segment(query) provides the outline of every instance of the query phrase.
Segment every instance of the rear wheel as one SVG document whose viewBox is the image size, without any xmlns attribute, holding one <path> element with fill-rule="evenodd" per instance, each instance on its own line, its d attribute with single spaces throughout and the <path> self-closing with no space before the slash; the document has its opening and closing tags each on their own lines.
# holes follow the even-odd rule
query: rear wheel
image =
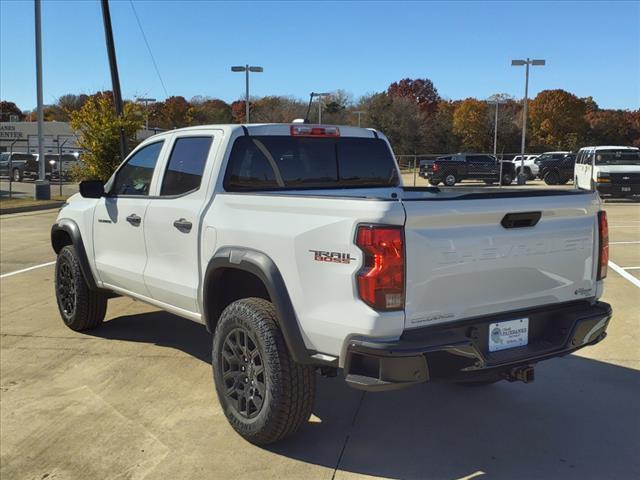
<svg viewBox="0 0 640 480">
<path fill-rule="evenodd" d="M 556 185 L 560 182 L 560 178 L 558 172 L 554 171 L 548 171 L 544 176 L 544 180 L 547 185 Z"/>
<path fill-rule="evenodd" d="M 290 356 L 277 322 L 277 316 L 273 304 L 261 298 L 247 298 L 231 303 L 221 315 L 214 333 L 212 356 L 214 383 L 220 403 L 227 419 L 236 432 L 250 442 L 259 445 L 270 444 L 293 434 L 309 419 L 313 406 L 315 394 L 315 376 L 313 367 L 296 363 Z"/>
<path fill-rule="evenodd" d="M 78 256 L 73 246 L 69 245 L 62 248 L 57 257 L 55 273 L 55 284 L 56 298 L 59 310 L 65 325 L 76 332 L 95 328 L 103 322 L 106 312 L 108 298 L 105 293 L 91 290 L 88 285 L 82 273 Z"/>
<path fill-rule="evenodd" d="M 501 184 L 504 185 L 509 185 L 513 182 L 513 178 L 511 174 L 509 173 L 505 173 L 502 175 Z"/>
<path fill-rule="evenodd" d="M 20 169 L 16 168 L 14 168 L 12 172 L 12 180 L 15 182 L 21 182 L 23 177 L 21 172 Z"/>
<path fill-rule="evenodd" d="M 449 173 L 445 176 L 444 180 L 444 184 L 448 186 L 454 186 L 457 181 L 457 180 L 454 174 L 453 173 Z"/>
<path fill-rule="evenodd" d="M 429 184 L 433 186 L 435 186 L 439 185 L 440 181 L 438 180 L 433 179 L 429 179 Z"/>
</svg>

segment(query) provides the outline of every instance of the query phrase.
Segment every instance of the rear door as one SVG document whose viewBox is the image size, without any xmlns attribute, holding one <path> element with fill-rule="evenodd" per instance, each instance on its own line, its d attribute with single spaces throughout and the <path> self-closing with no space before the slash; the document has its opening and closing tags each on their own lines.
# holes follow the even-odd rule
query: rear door
<svg viewBox="0 0 640 480">
<path fill-rule="evenodd" d="M 144 274 L 145 283 L 152 297 L 163 302 L 192 313 L 198 313 L 198 297 L 200 274 L 198 257 L 201 229 L 200 218 L 210 196 L 212 187 L 210 179 L 217 147 L 221 142 L 221 131 L 205 130 L 201 131 L 191 131 L 187 134 L 176 134 L 173 139 L 167 160 L 161 168 L 162 172 L 158 190 L 150 202 L 146 212 L 145 221 L 146 225 L 145 234 L 148 258 Z"/>
<path fill-rule="evenodd" d="M 410 328 L 484 315 L 588 298 L 596 294 L 594 253 L 597 203 L 593 193 L 580 194 L 503 198 L 435 200 L 405 200 L 403 204 L 406 212 L 405 236 L 406 248 L 406 327 Z M 524 215 L 516 224 L 512 224 L 513 215 L 504 220 L 509 213 Z"/>
<path fill-rule="evenodd" d="M 100 198 L 94 212 L 94 243 L 96 267 L 101 280 L 105 283 L 144 296 L 150 296 L 143 281 L 143 273 L 147 258 L 144 233 L 146 227 L 144 219 L 153 185 L 156 164 L 164 149 L 164 141 L 160 140 L 142 147 L 133 153 L 115 174 L 108 196 Z"/>
</svg>

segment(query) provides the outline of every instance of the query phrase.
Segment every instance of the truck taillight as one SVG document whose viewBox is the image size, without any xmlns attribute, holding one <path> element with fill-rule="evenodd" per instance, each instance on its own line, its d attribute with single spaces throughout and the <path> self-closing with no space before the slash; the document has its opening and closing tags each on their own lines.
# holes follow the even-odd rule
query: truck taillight
<svg viewBox="0 0 640 480">
<path fill-rule="evenodd" d="M 609 256 L 609 247 L 608 224 L 606 211 L 600 211 L 598 214 L 599 246 L 598 267 L 596 280 L 603 280 L 607 275 Z"/>
<path fill-rule="evenodd" d="M 338 127 L 323 126 L 321 127 L 317 126 L 301 125 L 292 125 L 290 128 L 290 132 L 292 136 L 320 137 L 339 137 L 340 133 Z"/>
<path fill-rule="evenodd" d="M 432 167 L 432 171 L 435 172 L 437 172 L 439 169 L 440 168 L 438 164 L 434 163 Z"/>
<path fill-rule="evenodd" d="M 377 310 L 396 310 L 404 308 L 405 286 L 404 251 L 403 232 L 402 227 L 390 226 L 359 226 L 356 239 L 356 245 L 363 251 L 364 257 L 363 266 L 357 275 L 358 290 L 360 298 L 371 307 Z"/>
</svg>

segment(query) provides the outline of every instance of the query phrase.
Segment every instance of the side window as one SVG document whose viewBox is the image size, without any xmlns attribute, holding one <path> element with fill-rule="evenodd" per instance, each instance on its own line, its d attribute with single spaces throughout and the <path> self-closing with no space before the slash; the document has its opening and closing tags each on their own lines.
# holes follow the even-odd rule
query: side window
<svg viewBox="0 0 640 480">
<path fill-rule="evenodd" d="M 206 137 L 189 137 L 177 138 L 174 144 L 162 182 L 160 195 L 165 196 L 178 195 L 197 190 L 201 184 L 202 176 L 212 142 L 214 137 L 208 136 Z"/>
<path fill-rule="evenodd" d="M 127 161 L 117 172 L 111 193 L 117 195 L 135 195 L 144 196 L 148 195 L 155 166 L 164 141 L 160 141 L 146 146 L 139 150 L 132 156 Z"/>
</svg>

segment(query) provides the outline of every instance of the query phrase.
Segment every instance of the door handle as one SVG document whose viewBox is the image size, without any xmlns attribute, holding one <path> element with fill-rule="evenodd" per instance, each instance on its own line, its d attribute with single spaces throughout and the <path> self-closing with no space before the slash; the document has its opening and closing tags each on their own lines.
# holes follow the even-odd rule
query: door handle
<svg viewBox="0 0 640 480">
<path fill-rule="evenodd" d="M 181 219 L 176 220 L 173 222 L 173 226 L 181 232 L 184 233 L 188 233 L 191 231 L 192 227 L 192 223 L 184 218 L 179 218 Z"/>
<path fill-rule="evenodd" d="M 126 221 L 130 223 L 133 226 L 140 226 L 141 222 L 141 217 L 135 214 L 132 214 L 127 217 L 126 216 Z"/>
</svg>

